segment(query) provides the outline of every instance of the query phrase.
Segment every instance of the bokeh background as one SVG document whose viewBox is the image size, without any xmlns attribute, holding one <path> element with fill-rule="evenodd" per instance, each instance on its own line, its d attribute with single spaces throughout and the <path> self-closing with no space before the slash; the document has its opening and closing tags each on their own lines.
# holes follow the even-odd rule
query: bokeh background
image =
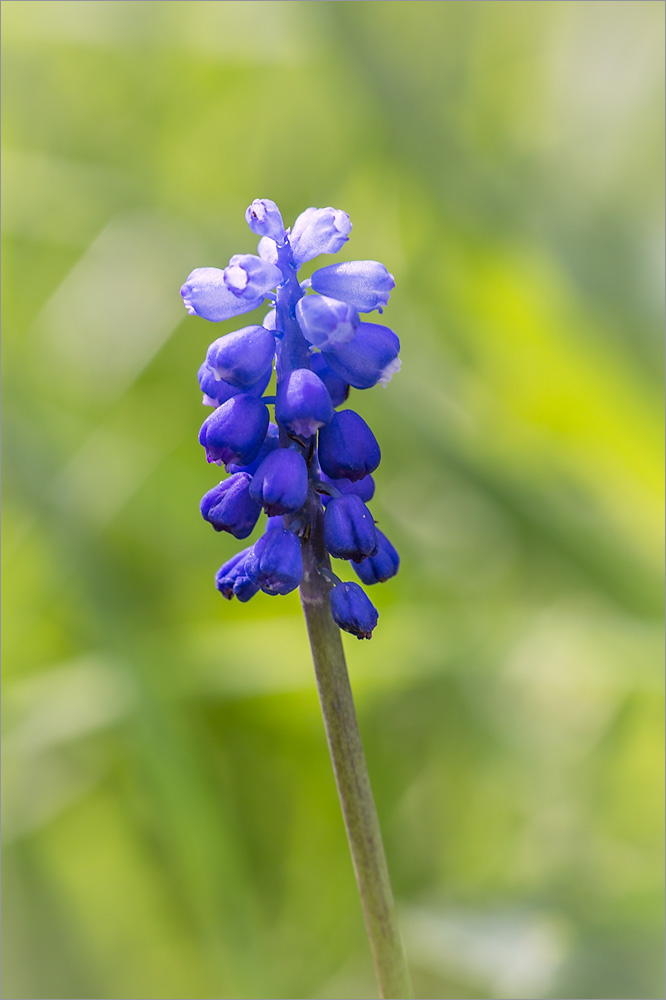
<svg viewBox="0 0 666 1000">
<path fill-rule="evenodd" d="M 403 555 L 399 577 L 372 592 L 382 616 L 372 643 L 344 643 L 418 998 L 662 997 L 662 650 L 663 4 L 655 2 L 3 2 L 3 15 L 4 657 L 5 998 L 367 998 L 377 995 L 325 742 L 298 595 L 227 605 L 213 589 L 214 570 L 239 547 L 201 521 L 197 501 L 216 479 L 195 439 L 204 411 L 195 375 L 209 341 L 240 323 L 215 326 L 184 314 L 178 288 L 189 271 L 255 249 L 242 215 L 253 197 L 271 197 L 290 221 L 307 205 L 343 207 L 355 225 L 340 259 L 378 258 L 398 282 L 385 319 L 402 337 L 403 369 L 388 388 L 352 396 L 384 448 L 373 513 Z"/>
</svg>

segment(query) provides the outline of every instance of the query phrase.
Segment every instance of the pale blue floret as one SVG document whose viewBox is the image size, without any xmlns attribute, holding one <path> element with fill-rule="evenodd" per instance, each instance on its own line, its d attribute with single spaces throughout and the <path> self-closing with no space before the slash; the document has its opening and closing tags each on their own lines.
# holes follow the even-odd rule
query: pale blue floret
<svg viewBox="0 0 666 1000">
<path fill-rule="evenodd" d="M 278 266 L 252 254 L 233 255 L 223 273 L 225 284 L 234 295 L 246 301 L 255 301 L 263 297 L 283 280 Z"/>
<path fill-rule="evenodd" d="M 338 252 L 348 239 L 352 226 L 348 215 L 343 211 L 329 207 L 324 209 L 308 208 L 298 216 L 289 236 L 294 262 L 299 266 L 319 255 Z"/>
<path fill-rule="evenodd" d="M 383 264 L 376 261 L 352 261 L 329 265 L 314 272 L 311 277 L 311 288 L 321 294 L 342 300 L 361 312 L 366 312 L 381 308 L 387 304 L 390 293 L 395 285 L 394 279 Z"/>
<path fill-rule="evenodd" d="M 180 291 L 187 312 L 213 322 L 218 322 L 235 317 L 262 305 L 263 297 L 250 301 L 239 298 L 231 292 L 225 283 L 223 270 L 212 267 L 204 267 L 193 270 L 188 276 Z"/>
<path fill-rule="evenodd" d="M 296 306 L 296 316 L 301 330 L 308 343 L 322 350 L 330 349 L 353 338 L 360 321 L 358 314 L 354 308 L 339 300 L 320 295 L 307 295 L 299 300 Z"/>
<path fill-rule="evenodd" d="M 245 219 L 250 229 L 257 235 L 264 237 L 269 237 L 277 243 L 283 243 L 285 236 L 285 229 L 278 206 L 269 199 L 255 199 L 245 212 Z"/>
</svg>

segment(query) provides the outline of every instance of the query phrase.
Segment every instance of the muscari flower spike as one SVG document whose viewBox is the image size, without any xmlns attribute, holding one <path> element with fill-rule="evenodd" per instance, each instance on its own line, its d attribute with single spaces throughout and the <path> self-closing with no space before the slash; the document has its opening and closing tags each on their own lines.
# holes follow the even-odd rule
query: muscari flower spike
<svg viewBox="0 0 666 1000">
<path fill-rule="evenodd" d="M 367 389 L 387 382 L 400 368 L 398 337 L 386 326 L 366 321 L 361 314 L 384 309 L 394 286 L 393 276 L 378 261 L 354 261 L 324 265 L 303 281 L 297 277 L 301 265 L 322 254 L 336 254 L 347 241 L 352 227 L 347 213 L 333 208 L 307 208 L 287 230 L 277 205 L 269 199 L 255 199 L 244 215 L 251 231 L 259 237 L 258 252 L 233 255 L 225 268 L 206 267 L 193 269 L 180 290 L 188 313 L 218 323 L 270 306 L 262 320 L 214 339 L 197 374 L 205 405 L 214 408 L 201 427 L 199 439 L 210 462 L 225 466 L 230 476 L 207 492 L 201 502 L 201 514 L 216 529 L 244 539 L 251 533 L 263 508 L 267 517 L 263 534 L 256 543 L 223 564 L 216 576 L 216 587 L 225 598 L 247 601 L 260 591 L 272 595 L 288 594 L 299 586 L 304 572 L 302 553 L 318 523 L 328 555 L 349 561 L 366 586 L 385 581 L 397 573 L 400 558 L 390 541 L 378 530 L 367 505 L 376 490 L 372 474 L 380 464 L 381 450 L 368 424 L 353 409 L 341 409 L 352 389 Z M 358 583 L 339 581 L 326 560 L 317 569 L 328 583 L 332 616 L 340 628 L 360 638 L 370 638 L 379 615 Z M 277 385 L 274 396 L 263 396 L 275 368 Z M 273 405 L 275 421 L 271 422 L 268 407 Z"/>
</svg>

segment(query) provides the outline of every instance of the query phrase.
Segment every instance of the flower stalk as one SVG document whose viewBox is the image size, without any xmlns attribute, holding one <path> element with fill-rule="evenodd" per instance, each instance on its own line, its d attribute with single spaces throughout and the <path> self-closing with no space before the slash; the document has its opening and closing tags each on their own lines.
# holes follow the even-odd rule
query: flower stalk
<svg viewBox="0 0 666 1000">
<path fill-rule="evenodd" d="M 321 568 L 331 567 L 323 539 L 323 515 L 319 504 L 314 530 L 303 546 L 304 571 L 300 594 L 308 631 L 326 734 L 375 969 L 381 998 L 408 998 L 412 996 L 409 973 L 403 948 L 380 829 L 363 749 L 339 630 L 331 614 L 329 595 L 332 586 L 321 572 Z"/>
</svg>

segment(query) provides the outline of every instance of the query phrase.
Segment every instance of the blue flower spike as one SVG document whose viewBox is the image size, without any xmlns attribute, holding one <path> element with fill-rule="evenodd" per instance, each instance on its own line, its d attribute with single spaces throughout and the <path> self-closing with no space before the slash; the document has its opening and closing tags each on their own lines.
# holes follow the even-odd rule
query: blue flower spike
<svg viewBox="0 0 666 1000">
<path fill-rule="evenodd" d="M 216 575 L 216 587 L 225 598 L 247 601 L 260 590 L 269 595 L 286 595 L 300 586 L 314 561 L 314 572 L 330 595 L 331 612 L 340 629 L 370 639 L 379 615 L 357 582 L 338 582 L 330 570 L 329 556 L 349 561 L 360 580 L 368 586 L 387 580 L 396 574 L 400 558 L 390 541 L 377 529 L 367 504 L 375 494 L 374 473 L 382 455 L 372 430 L 355 409 L 343 408 L 351 391 L 386 384 L 399 368 L 400 340 L 389 327 L 365 321 L 360 314 L 384 309 L 396 282 L 383 264 L 370 260 L 324 264 L 303 281 L 299 275 L 300 266 L 323 254 L 337 254 L 349 239 L 352 226 L 347 213 L 334 207 L 305 209 L 289 230 L 277 205 L 269 199 L 255 199 L 244 214 L 250 230 L 258 239 L 257 253 L 234 254 L 225 268 L 194 268 L 180 291 L 187 311 L 217 324 L 263 307 L 263 311 L 246 326 L 213 339 L 197 375 L 205 406 L 215 407 L 201 427 L 199 438 L 209 462 L 224 466 L 230 476 L 210 489 L 201 500 L 201 515 L 215 530 L 246 539 L 253 531 L 263 509 L 265 531 L 254 544 L 225 563 Z M 274 396 L 264 396 L 274 369 L 278 378 Z M 274 406 L 274 421 L 270 421 L 269 407 Z"/>
</svg>

